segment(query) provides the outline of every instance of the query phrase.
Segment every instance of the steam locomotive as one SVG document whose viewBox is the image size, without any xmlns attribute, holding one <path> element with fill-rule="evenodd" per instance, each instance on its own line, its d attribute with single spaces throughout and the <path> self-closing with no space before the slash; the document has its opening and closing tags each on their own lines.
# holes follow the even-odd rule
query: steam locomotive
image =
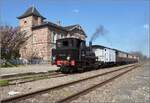
<svg viewBox="0 0 150 103">
<path fill-rule="evenodd" d="M 58 39 L 56 42 L 56 49 L 52 49 L 52 64 L 54 64 L 60 67 L 60 71 L 65 73 L 80 72 L 86 71 L 88 70 L 97 69 L 103 66 L 114 65 L 119 64 L 123 64 L 134 63 L 138 61 L 138 57 L 135 56 L 118 50 L 109 48 L 103 46 L 97 45 L 92 45 L 92 42 L 89 43 L 89 46 L 86 46 L 86 42 L 83 40 L 82 40 L 75 38 L 64 38 L 62 39 Z"/>
</svg>

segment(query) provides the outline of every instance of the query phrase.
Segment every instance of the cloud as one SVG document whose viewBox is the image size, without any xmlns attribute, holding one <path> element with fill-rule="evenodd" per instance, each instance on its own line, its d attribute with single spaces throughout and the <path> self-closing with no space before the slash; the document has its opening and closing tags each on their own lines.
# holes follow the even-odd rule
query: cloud
<svg viewBox="0 0 150 103">
<path fill-rule="evenodd" d="M 79 10 L 77 9 L 75 9 L 71 12 L 75 13 L 79 13 Z"/>
</svg>

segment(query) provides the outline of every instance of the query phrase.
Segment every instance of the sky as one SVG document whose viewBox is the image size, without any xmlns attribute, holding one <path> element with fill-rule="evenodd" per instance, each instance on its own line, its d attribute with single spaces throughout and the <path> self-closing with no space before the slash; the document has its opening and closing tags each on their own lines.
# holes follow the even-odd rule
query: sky
<svg viewBox="0 0 150 103">
<path fill-rule="evenodd" d="M 143 53 L 145 55 L 150 57 L 149 52 L 150 52 L 149 47 L 149 38 L 150 40 L 149 32 L 150 4 L 150 0 L 0 0 L 0 24 L 3 25 L 19 26 L 19 20 L 15 17 L 17 17 L 21 15 L 30 7 L 34 5 L 41 14 L 43 16 L 47 18 L 46 21 L 48 21 L 56 23 L 57 21 L 61 21 L 61 26 L 66 26 L 76 24 L 80 24 L 84 30 L 87 36 L 86 41 L 88 42 L 98 26 L 103 25 L 107 31 L 106 35 L 101 35 L 97 37 L 95 41 L 93 41 L 93 44 L 96 44 L 121 50 L 127 52 L 135 51 L 139 51 Z"/>
</svg>

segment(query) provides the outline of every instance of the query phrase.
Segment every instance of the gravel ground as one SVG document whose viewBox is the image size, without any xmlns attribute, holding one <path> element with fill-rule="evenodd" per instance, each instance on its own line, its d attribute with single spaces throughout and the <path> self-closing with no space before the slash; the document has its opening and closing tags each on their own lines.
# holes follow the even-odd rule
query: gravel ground
<svg viewBox="0 0 150 103">
<path fill-rule="evenodd" d="M 25 73 L 34 72 L 38 73 L 39 72 L 46 72 L 52 70 L 57 70 L 58 68 L 58 67 L 48 64 L 36 64 L 34 65 L 27 65 L 15 67 L 1 68 L 0 69 L 0 76 L 14 74 Z"/>
<path fill-rule="evenodd" d="M 55 86 L 60 84 L 69 82 L 75 80 L 76 80 L 87 77 L 101 73 L 103 73 L 107 71 L 114 70 L 119 68 L 121 67 L 112 67 L 114 68 L 104 69 L 103 69 L 92 71 L 79 74 L 76 74 L 63 77 L 53 78 L 41 80 L 36 81 L 32 82 L 24 83 L 22 84 L 12 85 L 5 87 L 0 87 L 0 101 L 2 98 L 6 98 L 11 96 L 7 94 L 9 93 L 8 92 L 12 91 L 19 92 L 19 94 L 22 94 L 27 93 L 32 91 L 36 91 L 36 90 L 50 87 Z M 123 65 L 122 67 L 124 67 Z"/>
<path fill-rule="evenodd" d="M 150 103 L 150 68 L 150 64 L 146 63 L 143 67 L 137 68 L 112 82 L 91 92 L 71 102 L 74 103 Z"/>
<path fill-rule="evenodd" d="M 33 98 L 17 102 L 20 103 L 50 103 L 48 102 L 54 103 L 59 100 L 71 95 L 78 92 L 86 89 L 92 86 L 94 86 L 94 85 L 104 81 L 114 76 L 114 75 L 118 75 L 117 74 L 122 72 L 127 70 L 125 69 L 122 71 L 120 71 L 110 74 L 98 77 L 91 80 L 92 79 L 85 81 L 81 82 L 74 85 L 69 86 L 62 89 L 55 90 L 51 91 L 48 93 L 47 93 L 33 97 Z"/>
</svg>

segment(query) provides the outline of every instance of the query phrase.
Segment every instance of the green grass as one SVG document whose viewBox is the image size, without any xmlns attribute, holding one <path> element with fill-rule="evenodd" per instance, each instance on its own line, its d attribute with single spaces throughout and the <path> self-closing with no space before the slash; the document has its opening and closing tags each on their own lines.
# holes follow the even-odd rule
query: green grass
<svg viewBox="0 0 150 103">
<path fill-rule="evenodd" d="M 5 86 L 9 84 L 9 81 L 7 80 L 1 80 L 0 78 L 0 86 Z"/>
<path fill-rule="evenodd" d="M 4 63 L 6 64 L 1 64 L 0 67 L 3 68 L 11 67 L 15 67 L 17 66 L 9 62 Z"/>
</svg>

